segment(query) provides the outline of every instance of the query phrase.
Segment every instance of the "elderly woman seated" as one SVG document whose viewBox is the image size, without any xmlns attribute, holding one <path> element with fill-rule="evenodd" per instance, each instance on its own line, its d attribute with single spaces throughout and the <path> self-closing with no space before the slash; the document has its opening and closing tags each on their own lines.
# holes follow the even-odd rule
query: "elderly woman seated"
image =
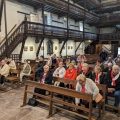
<svg viewBox="0 0 120 120">
<path fill-rule="evenodd" d="M 53 75 L 54 77 L 58 77 L 63 78 L 65 74 L 66 71 L 64 67 L 63 66 L 63 62 L 61 62 L 60 61 L 59 66 L 54 72 Z M 54 84 L 55 86 L 59 86 L 60 82 L 57 82 L 57 80 Z"/>
<path fill-rule="evenodd" d="M 86 93 L 93 94 L 93 106 L 95 103 L 95 98 L 96 100 L 98 93 L 99 95 L 99 90 L 95 83 L 90 79 L 85 77 L 85 75 L 81 74 L 76 78 L 77 82 L 76 87 L 76 91 Z M 84 104 L 85 106 L 85 107 L 89 108 L 89 103 L 87 101 L 81 100 L 77 98 L 75 98 L 75 104 L 78 105 Z"/>
<path fill-rule="evenodd" d="M 23 68 L 20 74 L 20 80 L 22 83 L 22 79 L 24 75 L 29 75 L 31 72 L 31 67 L 28 63 L 27 60 L 24 60 L 24 63 Z"/>
<path fill-rule="evenodd" d="M 106 76 L 103 72 L 102 74 L 102 70 L 101 67 L 97 66 L 95 66 L 93 75 L 92 76 L 92 80 L 97 84 L 106 84 Z"/>
<path fill-rule="evenodd" d="M 120 102 L 120 79 L 119 66 L 118 65 L 114 65 L 112 68 L 112 70 L 107 73 L 107 92 L 108 90 L 106 98 L 106 103 L 108 103 L 107 97 L 109 93 L 112 94 L 110 93 L 114 94 L 115 100 L 114 106 L 118 107 Z M 119 112 L 115 110 L 114 112 L 117 113 Z"/>
<path fill-rule="evenodd" d="M 44 71 L 41 75 L 40 73 L 40 79 L 39 77 L 38 83 L 43 84 L 52 84 L 52 76 L 53 76 L 51 72 L 49 71 L 49 67 L 50 66 L 46 65 L 43 67 Z M 42 89 L 36 88 L 35 87 L 34 92 L 36 93 L 44 95 L 46 94 L 46 91 Z M 35 97 L 37 96 L 33 95 L 33 98 L 37 98 Z"/>
<path fill-rule="evenodd" d="M 89 68 L 89 65 L 87 63 L 83 63 L 82 65 L 82 69 L 79 74 L 83 74 L 87 77 L 85 78 L 88 78 L 92 79 L 92 72 Z"/>
<path fill-rule="evenodd" d="M 76 69 L 72 63 L 71 64 L 70 62 L 69 67 L 66 71 L 64 77 L 65 78 L 72 80 L 75 80 L 77 76 L 77 72 Z M 69 85 L 68 84 L 60 83 L 60 86 L 63 87 L 67 87 L 68 89 Z M 72 88 L 74 88 L 74 85 L 72 85 Z"/>
</svg>

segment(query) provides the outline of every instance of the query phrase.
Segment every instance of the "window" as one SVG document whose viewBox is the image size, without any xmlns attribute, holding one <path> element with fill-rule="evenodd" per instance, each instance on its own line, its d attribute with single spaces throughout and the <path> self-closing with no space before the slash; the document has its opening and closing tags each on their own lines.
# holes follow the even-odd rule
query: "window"
<svg viewBox="0 0 120 120">
<path fill-rule="evenodd" d="M 120 54 L 120 47 L 118 47 L 118 54 Z"/>
</svg>

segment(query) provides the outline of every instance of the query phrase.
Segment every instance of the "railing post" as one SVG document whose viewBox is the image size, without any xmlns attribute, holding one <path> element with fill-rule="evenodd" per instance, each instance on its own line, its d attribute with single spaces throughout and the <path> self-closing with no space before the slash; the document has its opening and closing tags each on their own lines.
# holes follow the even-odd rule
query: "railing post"
<svg viewBox="0 0 120 120">
<path fill-rule="evenodd" d="M 23 104 L 24 105 L 21 105 L 21 107 L 25 106 L 27 103 L 27 92 L 26 92 L 28 87 L 29 86 L 25 85 L 24 93 Z"/>
<path fill-rule="evenodd" d="M 49 112 L 48 116 L 45 118 L 50 118 L 48 117 L 52 116 L 52 112 L 53 104 L 52 97 L 53 99 L 53 92 L 51 92 L 50 97 L 50 101 Z"/>
<path fill-rule="evenodd" d="M 6 11 L 6 0 L 2 0 L 4 1 L 4 13 L 5 25 L 5 30 L 6 42 L 5 41 L 6 49 L 6 57 L 8 57 L 8 48 L 9 50 L 8 45 L 7 32 L 7 24 Z"/>
</svg>

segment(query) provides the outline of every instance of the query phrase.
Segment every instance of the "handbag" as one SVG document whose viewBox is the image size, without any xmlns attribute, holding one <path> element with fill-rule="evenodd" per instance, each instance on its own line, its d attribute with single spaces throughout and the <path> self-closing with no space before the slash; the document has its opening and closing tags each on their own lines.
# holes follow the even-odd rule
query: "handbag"
<svg viewBox="0 0 120 120">
<path fill-rule="evenodd" d="M 33 106 L 37 106 L 37 102 L 34 98 L 30 98 L 28 102 L 28 105 Z"/>
<path fill-rule="evenodd" d="M 96 103 L 100 102 L 103 98 L 103 97 L 99 92 L 98 95 L 96 97 L 95 101 Z"/>
</svg>

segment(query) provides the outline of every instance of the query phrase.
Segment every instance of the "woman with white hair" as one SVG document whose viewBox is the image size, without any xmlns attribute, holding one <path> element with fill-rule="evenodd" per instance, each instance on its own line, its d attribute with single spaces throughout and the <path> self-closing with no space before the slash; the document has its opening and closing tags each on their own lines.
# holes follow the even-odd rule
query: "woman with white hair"
<svg viewBox="0 0 120 120">
<path fill-rule="evenodd" d="M 101 67 L 99 66 L 95 66 L 93 75 L 92 76 L 92 80 L 97 84 L 106 84 L 106 76 L 102 71 Z"/>
<path fill-rule="evenodd" d="M 65 74 L 66 71 L 64 67 L 63 66 L 63 62 L 60 62 L 59 65 L 59 67 L 54 71 L 53 76 L 56 77 L 63 78 Z M 56 81 L 54 84 L 55 86 L 59 86 L 60 82 Z"/>
<path fill-rule="evenodd" d="M 92 79 L 92 72 L 89 68 L 89 65 L 87 63 L 83 63 L 82 65 L 82 69 L 79 74 L 83 74 L 87 77 L 85 78 L 88 78 Z"/>
<path fill-rule="evenodd" d="M 49 67 L 50 66 L 46 65 L 43 67 L 44 71 L 42 74 L 41 73 L 38 81 L 38 83 L 43 84 L 52 84 L 52 76 L 53 76 L 51 72 L 49 71 Z M 46 91 L 42 89 L 36 88 L 35 87 L 34 92 L 40 94 L 45 95 Z M 33 95 L 34 98 L 37 98 L 35 97 L 37 96 Z"/>
<path fill-rule="evenodd" d="M 85 75 L 81 74 L 78 76 L 77 75 L 76 81 L 77 79 L 76 90 L 76 91 L 86 93 L 93 94 L 93 103 L 95 103 L 95 98 L 96 100 L 98 93 L 99 95 L 99 90 L 95 83 L 90 79 L 85 77 Z M 75 104 L 78 105 L 84 104 L 86 108 L 87 107 L 88 108 L 89 107 L 89 103 L 85 101 L 78 99 L 80 98 L 75 98 Z"/>
</svg>

